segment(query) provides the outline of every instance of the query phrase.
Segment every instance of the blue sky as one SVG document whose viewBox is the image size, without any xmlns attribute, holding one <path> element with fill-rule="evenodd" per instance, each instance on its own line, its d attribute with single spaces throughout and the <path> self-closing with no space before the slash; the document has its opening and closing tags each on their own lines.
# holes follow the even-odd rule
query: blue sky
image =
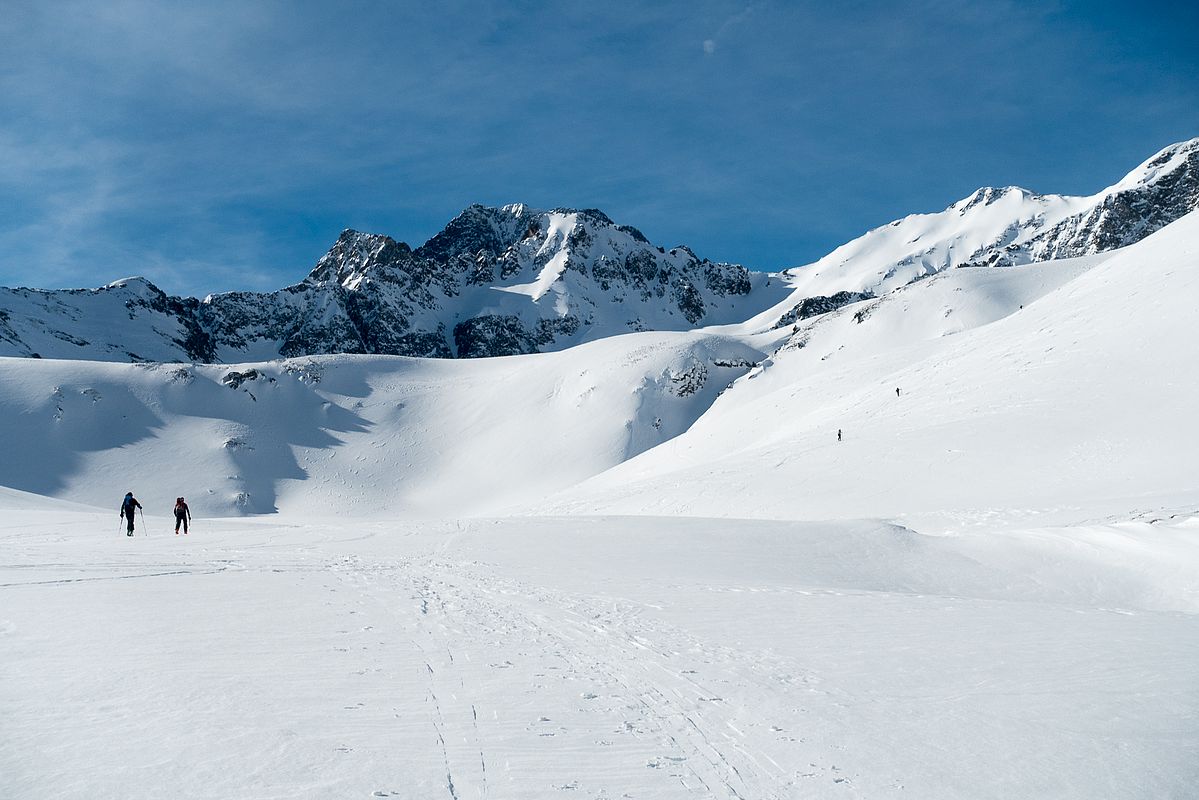
<svg viewBox="0 0 1199 800">
<path fill-rule="evenodd" d="M 1167 144 L 1199 135 L 1199 14 L 1194 3 L 728 2 L 603 2 L 276 3 L 10 2 L 0 25 L 0 285 L 96 286 L 126 275 L 143 274 L 172 294 L 275 288 L 300 280 L 344 227 L 381 232 L 418 246 L 469 203 L 597 207 L 663 245 L 690 244 L 700 255 L 772 270 L 810 261 L 863 231 L 909 213 L 941 209 L 981 185 L 1021 185 L 1037 191 L 1082 194 L 1097 191 Z"/>
</svg>

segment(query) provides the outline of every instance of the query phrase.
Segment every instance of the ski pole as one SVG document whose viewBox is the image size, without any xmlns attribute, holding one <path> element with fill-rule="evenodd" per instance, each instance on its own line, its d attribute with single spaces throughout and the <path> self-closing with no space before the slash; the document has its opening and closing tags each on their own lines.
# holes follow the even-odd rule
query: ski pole
<svg viewBox="0 0 1199 800">
<path fill-rule="evenodd" d="M 139 507 L 139 514 L 141 517 L 144 531 L 146 536 L 148 536 L 148 529 L 145 522 L 144 517 L 144 512 Z"/>
</svg>

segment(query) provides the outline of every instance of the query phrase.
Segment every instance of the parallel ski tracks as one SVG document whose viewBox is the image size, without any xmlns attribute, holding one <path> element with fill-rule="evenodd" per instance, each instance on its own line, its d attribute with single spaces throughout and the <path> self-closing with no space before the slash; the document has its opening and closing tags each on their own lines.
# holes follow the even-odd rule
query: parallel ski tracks
<svg viewBox="0 0 1199 800">
<path fill-rule="evenodd" d="M 581 704 L 583 719 L 594 713 L 592 730 L 603 732 L 606 717 L 626 717 L 624 724 L 612 733 L 644 742 L 631 748 L 646 753 L 645 767 L 672 775 L 687 795 L 745 800 L 787 797 L 794 778 L 770 758 L 760 758 L 741 745 L 743 718 L 753 720 L 753 710 L 727 704 L 713 682 L 744 680 L 747 669 L 760 672 L 764 685 L 771 680 L 769 665 L 746 665 L 753 656 L 711 646 L 683 633 L 644 620 L 636 603 L 571 595 L 498 577 L 478 562 L 460 563 L 437 556 L 368 564 L 355 555 L 330 565 L 337 575 L 380 604 L 426 657 L 423 669 L 436 744 L 445 768 L 445 796 L 453 800 L 489 797 L 488 738 L 479 723 L 477 688 L 466 682 L 480 670 L 480 664 L 459 665 L 455 651 L 463 645 L 474 651 L 498 644 L 502 653 L 523 655 L 522 667 L 530 671 L 534 690 L 552 678 L 592 682 L 604 691 L 583 695 L 594 705 Z M 711 679 L 701 679 L 679 667 L 680 660 L 703 667 Z M 551 730 L 549 718 L 541 717 L 546 729 L 536 735 L 553 737 L 566 729 Z M 510 661 L 489 665 L 500 670 L 516 666 Z M 560 789 L 587 789 L 573 781 Z M 604 737 L 595 746 L 611 746 L 615 742 Z"/>
</svg>

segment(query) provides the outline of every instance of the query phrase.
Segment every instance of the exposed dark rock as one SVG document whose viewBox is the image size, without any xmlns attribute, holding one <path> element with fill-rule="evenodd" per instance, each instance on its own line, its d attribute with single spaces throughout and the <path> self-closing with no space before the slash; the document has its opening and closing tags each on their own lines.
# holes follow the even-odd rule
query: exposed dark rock
<svg viewBox="0 0 1199 800">
<path fill-rule="evenodd" d="M 616 228 L 621 231 L 628 234 L 635 240 L 644 244 L 650 244 L 649 240 L 637 228 L 626 225 L 617 225 Z"/>
<path fill-rule="evenodd" d="M 477 358 L 521 354 L 537 352 L 537 336 L 527 329 L 516 315 L 482 315 L 455 325 L 453 333 L 458 358 Z"/>
<path fill-rule="evenodd" d="M 702 296 L 693 284 L 684 277 L 679 277 L 675 282 L 672 295 L 677 306 L 687 320 L 692 324 L 698 324 L 705 314 L 705 306 Z"/>
<path fill-rule="evenodd" d="M 853 318 L 856 324 L 862 324 L 874 311 L 878 304 L 874 303 L 866 306 L 855 312 Z"/>
<path fill-rule="evenodd" d="M 705 282 L 709 290 L 720 296 L 739 295 L 746 295 L 750 293 L 751 287 L 747 270 L 739 265 L 711 262 L 706 260 L 702 262 Z"/>
<path fill-rule="evenodd" d="M 230 388 L 235 389 L 239 388 L 248 381 L 254 381 L 259 379 L 260 373 L 254 369 L 250 369 L 242 372 L 236 371 L 231 371 L 222 377 L 221 382 Z"/>
<path fill-rule="evenodd" d="M 455 217 L 443 230 L 414 252 L 417 257 L 443 263 L 458 255 L 467 255 L 473 257 L 483 251 L 497 256 L 533 229 L 539 215 L 521 206 L 511 206 L 500 209 L 474 204 Z"/>
<path fill-rule="evenodd" d="M 345 280 L 369 270 L 402 272 L 414 260 L 409 246 L 384 235 L 368 234 L 346 228 L 331 249 L 322 257 L 306 279 L 308 283 L 332 282 L 341 283 Z"/>
<path fill-rule="evenodd" d="M 684 397 L 694 394 L 702 389 L 706 383 L 708 375 L 707 367 L 700 360 L 693 358 L 681 369 L 672 369 L 666 374 L 670 382 L 669 391 L 679 397 Z"/>
<path fill-rule="evenodd" d="M 759 366 L 760 362 L 747 359 L 719 358 L 712 359 L 713 366 L 724 368 L 753 369 Z"/>
<path fill-rule="evenodd" d="M 842 291 L 829 296 L 817 296 L 806 298 L 785 313 L 773 327 L 775 329 L 781 328 L 807 318 L 834 311 L 846 305 L 875 297 L 872 293 Z"/>
</svg>

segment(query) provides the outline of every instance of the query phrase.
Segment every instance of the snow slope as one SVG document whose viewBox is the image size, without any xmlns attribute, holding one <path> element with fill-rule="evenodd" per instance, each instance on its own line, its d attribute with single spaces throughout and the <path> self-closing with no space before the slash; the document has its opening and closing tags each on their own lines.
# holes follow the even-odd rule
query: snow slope
<svg viewBox="0 0 1199 800">
<path fill-rule="evenodd" d="M 1056 262 L 1023 268 L 1028 272 L 960 270 L 879 299 L 848 306 L 795 332 L 788 348 L 729 390 L 687 433 L 566 493 L 560 501 L 538 506 L 549 510 L 812 519 L 900 516 L 935 512 L 953 519 L 985 519 L 991 508 L 1065 514 L 1079 520 L 1100 512 L 1199 504 L 1199 479 L 1192 467 L 1199 443 L 1195 413 L 1199 376 L 1188 367 L 1199 360 L 1199 213 L 1194 213 L 1073 277 L 1085 262 L 1058 274 Z M 981 327 L 956 333 L 962 304 L 974 315 L 1001 294 L 1012 300 L 1031 299 L 1010 315 Z M 1060 286 L 1039 299 L 1021 298 L 1030 285 L 1024 277 Z"/>
<path fill-rule="evenodd" d="M 598 341 L 566 352 L 481 360 L 425 360 L 380 356 L 328 356 L 235 366 L 125 364 L 0 358 L 0 420 L 6 445 L 21 457 L 0 460 L 0 485 L 113 508 L 130 489 L 149 507 L 169 507 L 176 496 L 186 495 L 195 513 L 204 516 L 283 511 L 319 514 L 434 516 L 470 513 L 537 498 L 580 481 L 682 432 L 705 410 L 719 392 L 763 357 L 763 351 L 738 339 L 694 333 L 642 333 Z"/>
</svg>

